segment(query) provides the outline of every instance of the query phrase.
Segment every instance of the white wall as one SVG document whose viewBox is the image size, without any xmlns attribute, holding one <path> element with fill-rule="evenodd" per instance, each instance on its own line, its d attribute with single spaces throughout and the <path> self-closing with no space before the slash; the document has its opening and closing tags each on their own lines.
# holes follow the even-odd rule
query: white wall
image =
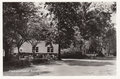
<svg viewBox="0 0 120 79">
<path fill-rule="evenodd" d="M 47 46 L 45 46 L 45 42 L 43 41 L 42 41 L 35 47 L 38 47 L 38 52 L 36 53 L 47 53 L 47 47 L 49 47 L 49 45 Z M 53 52 L 52 53 L 58 53 L 58 44 L 53 44 Z M 50 53 L 52 52 L 48 52 Z"/>
<path fill-rule="evenodd" d="M 32 45 L 30 43 L 26 42 L 24 43 L 23 44 L 20 48 L 20 50 L 23 50 L 20 52 L 32 53 Z M 36 47 L 38 47 L 38 52 L 35 53 L 47 53 L 47 47 L 49 47 L 49 45 L 47 46 L 45 46 L 45 42 L 43 41 L 42 40 L 39 44 L 38 43 Z M 58 44 L 53 44 L 53 53 L 58 53 Z M 13 49 L 15 50 L 12 52 L 17 53 L 18 53 L 18 51 L 17 47 Z"/>
<path fill-rule="evenodd" d="M 35 53 L 47 53 L 47 47 L 45 47 L 45 42 L 43 41 L 42 40 L 39 44 L 38 43 L 36 47 L 38 47 L 38 52 Z"/>
<path fill-rule="evenodd" d="M 54 49 L 54 53 L 58 53 L 58 44 L 53 44 Z"/>
<path fill-rule="evenodd" d="M 20 50 L 23 50 L 20 52 L 32 53 L 32 45 L 29 43 L 26 42 L 24 43 L 23 44 L 20 48 Z M 14 49 L 14 53 L 18 53 L 18 51 L 17 47 L 15 48 Z"/>
</svg>

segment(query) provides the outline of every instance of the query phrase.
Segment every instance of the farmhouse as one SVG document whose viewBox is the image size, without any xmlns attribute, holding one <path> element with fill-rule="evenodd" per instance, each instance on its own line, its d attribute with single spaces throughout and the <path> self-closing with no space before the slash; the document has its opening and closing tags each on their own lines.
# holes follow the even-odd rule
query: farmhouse
<svg viewBox="0 0 120 79">
<path fill-rule="evenodd" d="M 49 54 L 50 55 L 57 55 L 58 53 L 58 44 L 53 44 L 52 42 L 52 45 L 48 44 L 47 46 L 45 41 L 40 41 L 36 46 L 35 51 L 35 55 L 41 57 L 45 56 Z M 32 52 L 33 50 L 31 43 L 27 42 L 24 42 L 20 48 L 19 50 L 21 55 L 25 55 L 23 56 L 28 55 L 26 56 L 31 55 L 34 53 Z M 18 53 L 18 49 L 16 46 L 13 51 L 14 54 L 17 54 Z"/>
</svg>

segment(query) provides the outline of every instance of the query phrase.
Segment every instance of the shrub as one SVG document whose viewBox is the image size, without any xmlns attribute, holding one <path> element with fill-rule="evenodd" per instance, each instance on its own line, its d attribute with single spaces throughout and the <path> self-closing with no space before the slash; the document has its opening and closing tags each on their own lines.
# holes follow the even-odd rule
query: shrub
<svg viewBox="0 0 120 79">
<path fill-rule="evenodd" d="M 82 55 L 81 52 L 72 52 L 70 53 L 64 53 L 60 56 L 63 58 L 76 58 L 80 59 L 84 58 L 88 58 L 86 55 Z"/>
<path fill-rule="evenodd" d="M 48 61 L 48 59 L 35 58 L 36 59 L 33 59 L 32 63 L 34 64 L 47 63 Z"/>
<path fill-rule="evenodd" d="M 11 60 L 5 63 L 4 61 L 5 64 L 3 65 L 8 66 L 19 67 L 23 67 L 30 66 L 31 62 L 30 64 L 30 61 L 26 60 L 18 60 L 18 58 L 12 58 Z"/>
</svg>

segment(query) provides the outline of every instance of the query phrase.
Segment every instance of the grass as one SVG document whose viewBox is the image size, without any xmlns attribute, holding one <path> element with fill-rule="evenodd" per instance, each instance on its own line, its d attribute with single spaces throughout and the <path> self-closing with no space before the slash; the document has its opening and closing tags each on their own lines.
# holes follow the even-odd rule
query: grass
<svg viewBox="0 0 120 79">
<path fill-rule="evenodd" d="M 103 62 L 91 61 L 82 61 L 70 60 L 65 60 L 67 61 L 63 61 L 67 64 L 73 66 L 100 66 L 111 65 L 115 65 L 111 62 Z"/>
</svg>

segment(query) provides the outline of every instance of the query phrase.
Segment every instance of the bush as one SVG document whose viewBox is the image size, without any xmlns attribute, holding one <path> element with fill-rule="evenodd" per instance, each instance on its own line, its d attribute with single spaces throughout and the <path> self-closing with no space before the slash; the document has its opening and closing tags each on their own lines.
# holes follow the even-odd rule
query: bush
<svg viewBox="0 0 120 79">
<path fill-rule="evenodd" d="M 30 61 L 26 60 L 18 60 L 18 58 L 13 58 L 9 61 L 8 62 L 4 62 L 4 64 L 2 65 L 7 66 L 19 67 L 23 67 L 30 66 L 31 65 Z"/>
<path fill-rule="evenodd" d="M 30 66 L 31 63 L 27 60 L 14 60 L 16 61 L 12 61 L 9 63 L 13 65 L 11 66 L 19 67 L 23 67 Z"/>
<path fill-rule="evenodd" d="M 5 62 L 3 62 L 3 71 L 5 71 L 12 70 L 20 68 L 29 67 L 31 64 L 32 63 L 27 60 L 19 60 L 15 58 L 12 58 L 12 60 Z"/>
<path fill-rule="evenodd" d="M 85 58 L 89 58 L 85 55 L 81 55 L 83 54 L 80 52 L 73 52 L 69 53 L 64 53 L 60 56 L 63 58 L 76 58 L 80 59 Z"/>
<path fill-rule="evenodd" d="M 35 58 L 36 59 L 33 59 L 32 63 L 34 64 L 47 63 L 48 61 L 48 59 Z"/>
</svg>

